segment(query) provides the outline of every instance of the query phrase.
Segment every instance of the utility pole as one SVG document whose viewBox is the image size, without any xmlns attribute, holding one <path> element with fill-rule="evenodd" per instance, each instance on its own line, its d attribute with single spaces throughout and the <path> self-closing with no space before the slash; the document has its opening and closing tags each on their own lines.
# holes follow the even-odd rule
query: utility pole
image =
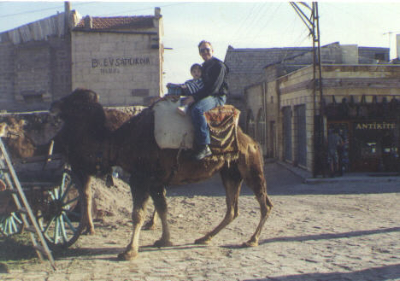
<svg viewBox="0 0 400 281">
<path fill-rule="evenodd" d="M 310 36 L 312 36 L 313 50 L 313 104 L 314 120 L 313 143 L 313 147 L 314 151 L 313 156 L 313 177 L 316 177 L 320 172 L 324 172 L 323 168 L 325 164 L 325 159 L 324 155 L 325 149 L 325 144 L 327 137 L 327 122 L 324 107 L 322 79 L 322 72 L 320 44 L 319 16 L 318 11 L 318 2 L 312 2 L 311 8 L 306 2 L 298 2 L 306 11 L 305 13 L 296 2 L 289 2 L 300 17 L 310 32 Z M 317 112 L 317 92 L 319 95 L 319 109 Z M 306 16 L 308 12 L 310 15 Z"/>
<path fill-rule="evenodd" d="M 392 36 L 394 33 L 393 31 L 389 31 L 382 34 L 383 35 L 388 35 L 388 45 L 390 51 L 391 49 L 391 42 Z M 392 59 L 391 57 L 391 53 L 390 55 L 390 58 L 388 59 Z"/>
</svg>

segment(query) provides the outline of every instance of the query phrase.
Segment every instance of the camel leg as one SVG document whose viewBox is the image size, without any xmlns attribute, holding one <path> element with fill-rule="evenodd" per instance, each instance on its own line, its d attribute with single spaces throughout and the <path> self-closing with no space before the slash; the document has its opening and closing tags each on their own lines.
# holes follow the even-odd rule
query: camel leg
<svg viewBox="0 0 400 281">
<path fill-rule="evenodd" d="M 85 234 L 94 235 L 95 233 L 92 215 L 92 190 L 90 184 L 91 180 L 91 176 L 87 175 L 80 173 L 81 176 L 80 176 L 82 184 L 84 201 L 84 212 L 83 216 L 84 226 L 87 228 L 84 232 Z"/>
<path fill-rule="evenodd" d="M 157 217 L 157 212 L 155 209 L 152 215 L 152 216 L 148 222 L 146 222 L 142 229 L 147 230 L 154 230 L 156 225 L 157 218 L 158 216 Z"/>
<path fill-rule="evenodd" d="M 220 224 L 214 229 L 203 237 L 195 241 L 196 244 L 208 244 L 215 235 L 224 228 L 231 222 L 239 215 L 238 206 L 238 200 L 243 179 L 241 177 L 236 165 L 232 164 L 229 168 L 227 167 L 223 168 L 220 173 L 226 193 L 226 198 L 227 210 L 224 218 Z"/>
<path fill-rule="evenodd" d="M 242 167 L 241 171 L 244 176 L 245 181 L 248 186 L 252 189 L 260 206 L 260 212 L 261 214 L 260 221 L 254 233 L 251 237 L 247 242 L 243 243 L 243 246 L 248 247 L 258 246 L 259 236 L 273 206 L 273 205 L 267 194 L 267 187 L 263 171 L 263 164 L 260 152 L 255 152 L 254 162 L 246 167 Z"/>
<path fill-rule="evenodd" d="M 133 226 L 133 230 L 132 234 L 131 241 L 126 248 L 126 250 L 118 255 L 118 260 L 131 260 L 137 257 L 139 249 L 139 241 L 140 231 L 142 227 L 144 221 L 146 204 L 148 200 L 149 196 L 149 192 L 148 187 L 145 183 L 137 181 L 133 182 L 132 176 L 130 182 L 133 204 L 132 220 Z"/>
<path fill-rule="evenodd" d="M 154 230 L 156 225 L 158 216 L 157 209 L 155 209 L 149 221 L 146 223 L 145 224 L 142 229 L 147 230 Z M 165 198 L 166 194 L 166 191 L 164 187 L 163 188 L 163 195 Z"/>
<path fill-rule="evenodd" d="M 162 225 L 162 234 L 161 238 L 157 241 L 155 242 L 154 246 L 159 247 L 172 246 L 172 243 L 170 241 L 170 234 L 169 227 L 167 219 L 168 209 L 167 211 L 166 192 L 164 186 L 163 186 L 159 184 L 153 184 L 150 189 L 150 193 L 154 203 L 155 208 L 157 213 L 160 218 Z"/>
</svg>

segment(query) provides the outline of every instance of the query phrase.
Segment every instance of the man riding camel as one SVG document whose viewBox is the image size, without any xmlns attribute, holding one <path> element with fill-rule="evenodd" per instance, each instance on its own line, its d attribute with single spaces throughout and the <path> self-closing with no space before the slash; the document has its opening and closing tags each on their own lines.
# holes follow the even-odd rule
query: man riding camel
<svg viewBox="0 0 400 281">
<path fill-rule="evenodd" d="M 218 106 L 223 106 L 226 102 L 226 96 L 228 92 L 227 75 L 229 71 L 228 67 L 220 60 L 214 57 L 213 54 L 214 50 L 210 42 L 202 40 L 198 46 L 200 56 L 203 58 L 204 62 L 202 65 L 202 73 L 201 77 L 204 84 L 204 87 L 191 95 L 183 101 L 183 104 L 190 106 L 190 113 L 194 127 L 195 143 L 195 148 L 194 159 L 199 160 L 212 155 L 212 153 L 209 147 L 210 142 L 210 135 L 208 125 L 204 113 Z"/>
</svg>

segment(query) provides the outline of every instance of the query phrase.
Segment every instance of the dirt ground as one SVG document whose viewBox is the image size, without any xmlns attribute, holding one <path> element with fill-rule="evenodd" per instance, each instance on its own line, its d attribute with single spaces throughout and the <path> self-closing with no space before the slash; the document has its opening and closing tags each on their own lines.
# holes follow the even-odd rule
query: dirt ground
<svg viewBox="0 0 400 281">
<path fill-rule="evenodd" d="M 217 225 L 225 214 L 225 195 L 218 175 L 203 183 L 168 188 L 169 219 L 173 246 L 160 249 L 151 246 L 161 235 L 160 224 L 154 231 L 142 231 L 140 242 L 141 246 L 139 257 L 132 261 L 118 261 L 116 257 L 129 242 L 131 229 L 131 197 L 128 185 L 117 179 L 117 187 L 107 188 L 98 180 L 94 183 L 97 213 L 95 224 L 96 232 L 94 236 L 82 235 L 70 249 L 61 253 L 54 253 L 57 268 L 54 272 L 47 262 L 41 263 L 23 260 L 9 261 L 9 273 L 0 274 L 0 280 L 281 280 L 285 281 L 304 280 L 400 280 L 400 207 L 399 182 L 384 181 L 347 182 L 343 181 L 313 184 L 304 184 L 301 179 L 276 163 L 268 163 L 266 169 L 269 192 L 275 207 L 262 233 L 259 246 L 252 248 L 240 248 L 241 243 L 248 240 L 255 229 L 259 219 L 259 207 L 250 190 L 244 186 L 239 201 L 240 216 L 214 238 L 211 244 L 206 246 L 192 244 L 195 240 Z M 149 216 L 153 209 L 150 201 L 148 207 Z"/>
</svg>

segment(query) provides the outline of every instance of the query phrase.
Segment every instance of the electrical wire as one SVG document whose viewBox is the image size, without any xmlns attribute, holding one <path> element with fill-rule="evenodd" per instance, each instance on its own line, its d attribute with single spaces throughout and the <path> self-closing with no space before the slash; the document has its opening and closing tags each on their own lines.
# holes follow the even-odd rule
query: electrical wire
<svg viewBox="0 0 400 281">
<path fill-rule="evenodd" d="M 283 3 L 279 3 L 279 4 L 272 13 L 272 17 L 268 17 L 268 19 L 266 23 L 260 28 L 260 32 L 255 36 L 253 38 L 249 43 L 252 44 L 255 40 L 257 35 L 257 38 L 263 31 L 267 29 L 267 25 L 268 27 L 269 25 L 275 17 L 277 14 L 277 12 L 280 8 L 282 4 Z"/>
<path fill-rule="evenodd" d="M 62 10 L 64 10 L 64 4 L 62 1 L 60 5 L 60 3 L 57 3 L 57 6 L 53 7 L 45 8 L 34 10 L 21 12 L 19 13 L 0 15 L 0 17 L 5 18 L 11 17 L 24 15 L 36 13 L 52 10 L 59 8 Z M 97 3 L 95 2 L 85 2 L 87 3 L 81 3 L 76 5 L 76 6 L 80 6 Z M 46 4 L 47 6 L 47 3 Z"/>
<path fill-rule="evenodd" d="M 244 26 L 246 26 L 245 24 L 252 16 L 253 12 L 255 8 L 255 4 L 253 3 L 252 2 L 253 6 L 252 5 L 251 9 L 247 15 L 241 23 L 239 24 L 239 28 L 233 34 L 233 35 L 230 40 L 227 41 L 232 42 L 233 45 L 234 43 L 235 45 L 236 41 L 239 40 L 241 41 L 240 37 L 240 33 Z M 236 39 L 237 38 L 238 38 L 237 40 Z"/>
<path fill-rule="evenodd" d="M 267 10 L 267 7 L 271 4 L 269 3 L 263 3 L 261 7 L 259 9 L 257 6 L 257 10 L 256 14 L 254 14 L 252 18 L 252 22 L 248 25 L 247 24 L 246 28 L 243 33 L 247 35 L 248 37 L 245 39 L 255 37 L 251 35 L 253 34 L 253 33 L 258 31 L 255 26 L 259 26 L 259 24 L 261 21 L 264 16 L 265 18 L 265 13 L 264 9 Z"/>
<path fill-rule="evenodd" d="M 134 12 L 137 12 L 147 10 L 154 9 L 154 6 L 149 7 L 143 8 L 131 10 L 126 10 L 118 12 L 109 13 L 97 15 L 101 17 L 108 16 L 116 15 L 127 14 Z M 165 8 L 179 5 L 192 4 L 194 3 L 192 2 L 179 2 L 181 3 L 177 3 L 165 5 L 158 6 L 161 8 Z"/>
<path fill-rule="evenodd" d="M 19 13 L 4 15 L 0 15 L 3 18 L 13 17 L 18 16 L 30 14 L 37 13 L 45 11 L 57 9 L 59 7 L 50 7 L 52 8 L 41 9 L 29 11 L 27 11 Z M 62 9 L 64 9 L 64 8 L 62 5 Z M 63 5 L 65 4 L 61 4 Z"/>
</svg>

